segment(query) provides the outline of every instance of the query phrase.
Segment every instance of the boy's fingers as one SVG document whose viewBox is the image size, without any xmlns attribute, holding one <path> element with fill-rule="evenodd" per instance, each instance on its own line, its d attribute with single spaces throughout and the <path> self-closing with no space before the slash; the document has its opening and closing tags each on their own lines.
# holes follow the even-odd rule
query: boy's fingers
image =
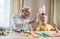
<svg viewBox="0 0 60 39">
<path fill-rule="evenodd" d="M 53 22 L 52 26 L 55 27 L 57 26 L 56 23 Z"/>
</svg>

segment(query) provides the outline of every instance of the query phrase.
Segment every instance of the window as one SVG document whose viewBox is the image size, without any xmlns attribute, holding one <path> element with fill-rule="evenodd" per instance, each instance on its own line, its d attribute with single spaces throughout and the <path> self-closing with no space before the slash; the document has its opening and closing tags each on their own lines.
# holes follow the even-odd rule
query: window
<svg viewBox="0 0 60 39">
<path fill-rule="evenodd" d="M 9 27 L 9 0 L 0 0 L 0 27 Z"/>
</svg>

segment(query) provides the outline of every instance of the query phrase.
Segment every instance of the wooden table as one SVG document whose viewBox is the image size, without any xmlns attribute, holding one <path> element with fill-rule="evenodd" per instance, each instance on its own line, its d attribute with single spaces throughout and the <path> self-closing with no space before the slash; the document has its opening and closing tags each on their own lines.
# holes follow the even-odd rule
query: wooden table
<svg viewBox="0 0 60 39">
<path fill-rule="evenodd" d="M 22 33 L 19 34 L 19 33 L 14 32 L 6 36 L 0 36 L 0 39 L 37 39 L 39 38 L 34 38 L 30 35 L 31 36 L 26 36 Z M 60 39 L 60 37 L 43 37 L 43 39 Z M 49 30 L 49 33 L 52 33 L 54 31 L 50 32 Z M 44 32 L 43 30 L 42 32 Z"/>
</svg>

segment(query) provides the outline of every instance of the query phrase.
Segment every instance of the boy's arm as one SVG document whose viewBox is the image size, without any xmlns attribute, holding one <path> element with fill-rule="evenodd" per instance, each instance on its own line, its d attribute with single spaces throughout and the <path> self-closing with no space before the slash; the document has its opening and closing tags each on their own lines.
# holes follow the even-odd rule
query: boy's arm
<svg viewBox="0 0 60 39">
<path fill-rule="evenodd" d="M 52 26 L 54 27 L 57 33 L 59 33 L 59 29 L 57 27 L 56 23 L 53 22 Z"/>
</svg>

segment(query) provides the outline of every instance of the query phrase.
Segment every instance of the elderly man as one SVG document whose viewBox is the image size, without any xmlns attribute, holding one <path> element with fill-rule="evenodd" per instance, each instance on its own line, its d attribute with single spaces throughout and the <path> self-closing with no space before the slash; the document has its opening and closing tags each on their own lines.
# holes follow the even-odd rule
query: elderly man
<svg viewBox="0 0 60 39">
<path fill-rule="evenodd" d="M 32 22 L 29 18 L 30 13 L 31 15 L 31 8 L 29 7 L 23 7 L 22 9 L 22 13 L 18 14 L 16 14 L 12 17 L 11 24 L 10 28 L 15 29 L 19 31 L 22 29 L 23 30 L 33 30 L 31 24 L 32 23 L 36 20 L 32 20 Z"/>
</svg>

